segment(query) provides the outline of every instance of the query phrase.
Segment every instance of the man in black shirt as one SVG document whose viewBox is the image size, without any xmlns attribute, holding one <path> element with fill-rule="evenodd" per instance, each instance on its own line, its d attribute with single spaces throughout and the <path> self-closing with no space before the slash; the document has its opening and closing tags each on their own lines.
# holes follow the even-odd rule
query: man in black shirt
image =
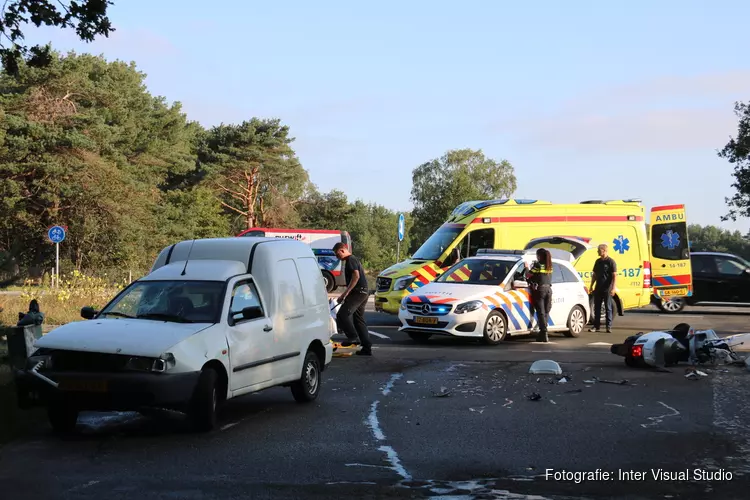
<svg viewBox="0 0 750 500">
<path fill-rule="evenodd" d="M 591 285 L 591 289 L 594 296 L 594 324 L 590 331 L 597 332 L 601 329 L 601 312 L 602 304 L 605 303 L 606 313 L 606 331 L 610 334 L 613 314 L 613 297 L 615 293 L 617 269 L 616 263 L 612 258 L 608 256 L 608 246 L 602 243 L 598 248 L 599 259 L 595 262 L 593 269 Z"/>
<path fill-rule="evenodd" d="M 340 329 L 346 334 L 348 341 L 341 343 L 345 347 L 361 343 L 362 349 L 357 351 L 356 355 L 372 355 L 371 349 L 372 345 L 367 324 L 364 315 L 369 295 L 368 285 L 364 269 L 359 259 L 352 255 L 345 243 L 339 242 L 333 247 L 333 251 L 339 259 L 345 262 L 345 277 L 348 289 L 336 300 L 343 305 L 337 314 L 337 322 Z"/>
</svg>

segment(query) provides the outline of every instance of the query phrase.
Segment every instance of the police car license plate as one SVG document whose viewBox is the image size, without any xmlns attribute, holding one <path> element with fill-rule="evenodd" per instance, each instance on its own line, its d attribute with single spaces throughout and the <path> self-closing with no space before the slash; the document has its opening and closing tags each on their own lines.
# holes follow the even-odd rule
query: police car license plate
<svg viewBox="0 0 750 500">
<path fill-rule="evenodd" d="M 420 324 L 428 324 L 432 325 L 437 324 L 438 320 L 438 318 L 434 317 L 422 317 L 416 316 L 414 319 L 415 323 Z"/>
<path fill-rule="evenodd" d="M 679 288 L 675 289 L 670 289 L 662 290 L 660 291 L 660 295 L 665 297 L 678 296 L 686 296 L 688 292 L 687 288 Z"/>
</svg>

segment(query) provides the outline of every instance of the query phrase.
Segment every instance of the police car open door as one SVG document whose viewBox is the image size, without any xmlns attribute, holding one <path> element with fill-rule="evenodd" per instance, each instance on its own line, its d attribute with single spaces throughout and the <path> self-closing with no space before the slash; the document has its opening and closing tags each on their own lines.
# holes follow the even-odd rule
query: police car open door
<svg viewBox="0 0 750 500">
<path fill-rule="evenodd" d="M 692 295 L 692 277 L 685 205 L 666 205 L 652 208 L 650 218 L 650 251 L 652 282 L 655 294 L 661 298 L 684 297 Z"/>
</svg>

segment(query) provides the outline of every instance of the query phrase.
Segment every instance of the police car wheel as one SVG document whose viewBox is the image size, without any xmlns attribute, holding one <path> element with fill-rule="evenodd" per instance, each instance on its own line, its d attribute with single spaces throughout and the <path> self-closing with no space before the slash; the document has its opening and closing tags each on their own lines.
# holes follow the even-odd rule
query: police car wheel
<svg viewBox="0 0 750 500">
<path fill-rule="evenodd" d="M 507 323 L 503 314 L 498 311 L 492 311 L 487 317 L 483 332 L 483 338 L 485 343 L 489 345 L 496 345 L 505 340 L 507 333 Z"/>
<path fill-rule="evenodd" d="M 586 323 L 585 312 L 580 306 L 576 305 L 570 312 L 567 322 L 568 329 L 565 333 L 566 336 L 576 338 L 582 333 Z"/>
</svg>

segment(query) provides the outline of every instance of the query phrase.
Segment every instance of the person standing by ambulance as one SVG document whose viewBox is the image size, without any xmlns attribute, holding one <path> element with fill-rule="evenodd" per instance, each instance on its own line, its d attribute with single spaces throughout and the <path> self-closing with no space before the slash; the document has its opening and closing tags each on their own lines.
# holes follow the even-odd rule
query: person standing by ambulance
<svg viewBox="0 0 750 500">
<path fill-rule="evenodd" d="M 527 277 L 530 287 L 531 302 L 536 313 L 538 321 L 538 326 L 537 341 L 546 343 L 549 342 L 548 337 L 547 324 L 552 302 L 551 276 L 553 271 L 550 252 L 545 249 L 541 248 L 536 251 L 537 260 L 531 266 L 527 273 Z"/>
<path fill-rule="evenodd" d="M 612 320 L 613 314 L 613 298 L 616 288 L 616 283 L 617 267 L 616 263 L 608 254 L 608 246 L 605 244 L 599 244 L 598 249 L 599 257 L 595 263 L 593 269 L 591 285 L 591 289 L 594 297 L 594 322 L 593 327 L 588 331 L 593 332 L 598 332 L 601 327 L 601 312 L 603 303 L 606 311 L 606 332 L 611 333 Z"/>
</svg>

